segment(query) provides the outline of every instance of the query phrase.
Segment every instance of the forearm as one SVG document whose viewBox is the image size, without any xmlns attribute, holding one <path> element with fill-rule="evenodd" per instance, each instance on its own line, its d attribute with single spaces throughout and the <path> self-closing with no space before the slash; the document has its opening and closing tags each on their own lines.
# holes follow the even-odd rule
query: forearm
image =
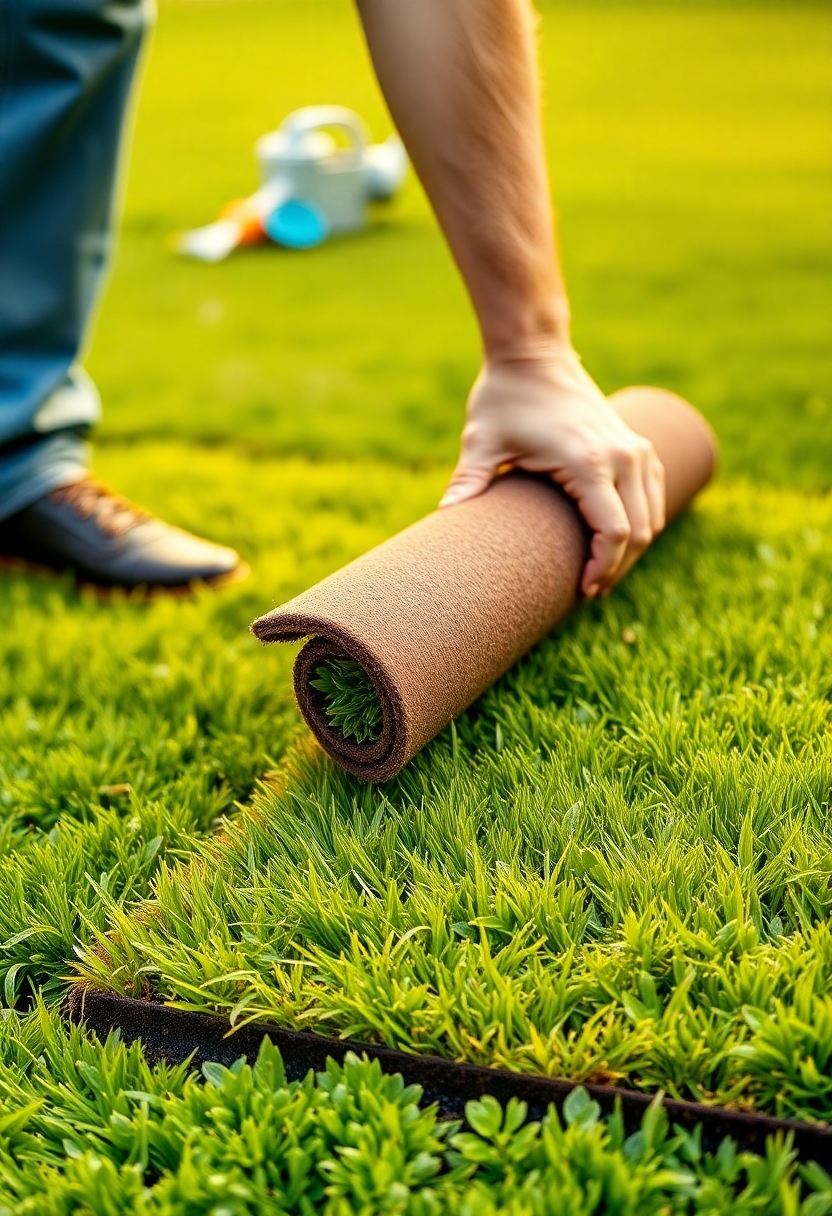
<svg viewBox="0 0 832 1216">
<path fill-rule="evenodd" d="M 533 15 L 527 0 L 357 0 L 370 52 L 387 102 L 459 266 L 476 311 L 487 355 L 512 357 L 568 341 L 568 306 L 557 262 L 542 140 Z"/>
<path fill-rule="evenodd" d="M 569 343 L 569 312 L 556 254 L 542 137 L 531 0 L 357 0 L 371 54 L 386 99 L 461 271 L 479 319 L 487 357 L 469 398 L 460 459 L 441 505 L 450 506 L 480 493 L 507 465 L 549 475 L 575 499 L 594 534 L 582 585 L 587 596 L 605 594 L 664 524 L 663 470 L 651 446 L 628 429 L 585 371 Z"/>
</svg>

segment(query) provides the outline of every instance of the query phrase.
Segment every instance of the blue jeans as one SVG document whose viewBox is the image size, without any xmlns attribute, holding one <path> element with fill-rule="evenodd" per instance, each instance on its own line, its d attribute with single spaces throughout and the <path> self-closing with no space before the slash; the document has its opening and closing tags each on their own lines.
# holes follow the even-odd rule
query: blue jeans
<svg viewBox="0 0 832 1216">
<path fill-rule="evenodd" d="M 85 436 L 100 414 L 99 395 L 77 362 L 112 248 L 114 201 L 124 120 L 143 36 L 152 16 L 151 0 L 0 0 L 0 520 L 87 469 L 88 457 Z"/>
</svg>

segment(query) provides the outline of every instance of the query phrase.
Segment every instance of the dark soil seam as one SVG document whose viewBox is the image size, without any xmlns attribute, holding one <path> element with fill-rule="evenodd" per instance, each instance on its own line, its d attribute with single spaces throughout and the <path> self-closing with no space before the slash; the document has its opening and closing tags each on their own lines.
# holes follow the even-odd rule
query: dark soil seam
<svg viewBox="0 0 832 1216">
<path fill-rule="evenodd" d="M 378 1060 L 385 1072 L 400 1073 L 407 1084 L 420 1084 L 426 1103 L 436 1102 L 443 1117 L 463 1118 L 465 1103 L 489 1093 L 504 1105 L 512 1096 L 527 1102 L 529 1119 L 541 1119 L 550 1103 L 560 1110 L 568 1094 L 581 1083 L 605 1113 L 611 1113 L 618 1098 L 628 1133 L 636 1131 L 654 1095 L 619 1087 L 577 1082 L 462 1063 L 436 1057 L 416 1055 L 374 1045 L 293 1030 L 265 1022 L 251 1022 L 230 1033 L 230 1022 L 221 1016 L 177 1010 L 171 1007 L 78 987 L 72 992 L 66 1008 L 70 1019 L 84 1023 L 101 1038 L 117 1028 L 128 1043 L 140 1038 L 149 1061 L 180 1063 L 192 1054 L 195 1067 L 212 1060 L 229 1066 L 242 1055 L 253 1061 L 265 1036 L 281 1051 L 288 1079 L 301 1079 L 309 1070 L 322 1071 L 329 1057 L 340 1063 L 349 1050 Z M 804 1161 L 814 1160 L 827 1167 L 832 1161 L 832 1127 L 668 1098 L 662 1100 L 670 1122 L 691 1131 L 701 1123 L 704 1147 L 712 1152 L 727 1135 L 743 1150 L 764 1154 L 766 1137 L 791 1131 L 795 1148 Z"/>
</svg>

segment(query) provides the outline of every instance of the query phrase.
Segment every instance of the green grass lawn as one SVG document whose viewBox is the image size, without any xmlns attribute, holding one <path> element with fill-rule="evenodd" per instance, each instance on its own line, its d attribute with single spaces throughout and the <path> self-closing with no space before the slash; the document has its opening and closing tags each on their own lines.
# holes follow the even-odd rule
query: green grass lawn
<svg viewBox="0 0 832 1216">
<path fill-rule="evenodd" d="M 0 580 L 3 662 L 0 670 L 0 891 L 0 972 L 7 996 L 44 984 L 49 995 L 60 995 L 76 936 L 103 922 L 102 894 L 121 899 L 146 893 L 149 876 L 162 855 L 191 848 L 194 834 L 213 830 L 220 816 L 248 797 L 257 779 L 276 764 L 297 725 L 290 678 L 291 655 L 281 650 L 265 651 L 246 628 L 265 603 L 280 602 L 398 529 L 433 505 L 442 478 L 401 472 L 391 496 L 388 467 L 373 462 L 313 464 L 300 458 L 251 460 L 222 450 L 195 451 L 178 443 L 145 442 L 101 452 L 100 470 L 126 493 L 152 501 L 168 518 L 236 544 L 255 568 L 251 580 L 221 594 L 204 593 L 191 603 L 162 599 L 148 605 L 78 596 L 68 584 L 5 577 Z"/>
<path fill-rule="evenodd" d="M 832 562 L 821 538 L 832 528 L 832 502 L 787 491 L 722 487 L 659 543 L 613 599 L 575 619 L 539 647 L 382 790 L 364 787 L 339 772 L 304 740 L 288 768 L 219 838 L 197 846 L 195 859 L 159 870 L 155 899 L 143 907 L 112 910 L 110 932 L 85 951 L 82 971 L 95 985 L 199 1009 L 224 1009 L 236 1018 L 262 1017 L 415 1051 L 596 1081 L 612 1081 L 809 1118 L 832 1119 L 832 863 L 828 825 L 832 762 L 832 636 L 823 621 L 832 604 Z"/>
<path fill-rule="evenodd" d="M 534 1212 L 658 1216 L 670 1213 L 773 1212 L 785 1204 L 794 1216 L 822 1216 L 832 1206 L 832 1180 L 817 1166 L 795 1168 L 794 1156 L 785 1143 L 772 1143 L 765 1160 L 735 1153 L 727 1140 L 716 1154 L 704 1153 L 698 1136 L 672 1132 L 660 1108 L 651 1107 L 638 1131 L 627 1137 L 618 1114 L 604 1120 L 583 1088 L 569 1095 L 561 1118 L 552 1110 L 541 1123 L 523 1125 L 525 1106 L 513 1099 L 504 1111 L 492 1097 L 466 1104 L 469 1132 L 437 1119 L 435 1107 L 419 1108 L 420 1090 L 353 1056 L 302 1082 L 287 1083 L 278 1052 L 267 1042 L 251 1065 L 204 1065 L 202 1078 L 183 1067 L 149 1067 L 137 1044 L 127 1049 L 112 1037 L 103 1045 L 90 1042 L 74 1028 L 68 1035 L 44 1009 L 22 1022 L 13 1017 L 0 1024 L 0 1216 L 66 1216 L 70 1213 L 128 1213 L 132 1216 L 239 1216 L 321 1212 L 329 1216 L 407 1212 L 417 1216 L 525 1216 Z"/>
<path fill-rule="evenodd" d="M 828 6 L 797 3 L 546 3 L 541 26 L 548 137 L 577 341 L 588 367 L 608 391 L 630 382 L 660 382 L 694 400 L 717 426 L 727 472 L 825 489 L 832 464 L 832 228 L 830 20 Z M 390 129 L 348 0 L 246 0 L 245 4 L 163 2 L 141 101 L 121 251 L 89 364 L 108 402 L 102 440 L 165 435 L 234 440 L 246 449 L 337 456 L 383 455 L 404 463 L 453 462 L 466 390 L 477 367 L 478 344 L 461 288 L 421 192 L 413 180 L 370 232 L 302 255 L 256 251 L 214 268 L 174 258 L 164 246 L 170 232 L 211 220 L 220 204 L 256 186 L 253 141 L 297 105 L 333 100 L 359 109 L 379 139 Z"/>
<path fill-rule="evenodd" d="M 825 4 L 546 3 L 542 25 L 548 132 L 577 342 L 604 388 L 651 379 L 689 395 L 716 425 L 724 450 L 722 482 L 660 542 L 624 586 L 541 645 L 385 789 L 367 788 L 338 772 L 311 746 L 290 699 L 291 649 L 261 649 L 246 632 L 249 621 L 432 508 L 451 465 L 478 344 L 463 292 L 414 181 L 367 233 L 300 256 L 260 249 L 211 268 L 172 256 L 165 239 L 256 184 L 251 142 L 298 104 L 336 100 L 360 109 L 379 138 L 390 130 L 348 5 L 330 0 L 166 0 L 148 63 L 127 190 L 124 235 L 88 362 L 106 398 L 96 468 L 111 484 L 175 522 L 237 546 L 254 569 L 247 584 L 187 601 L 97 603 L 63 584 L 0 576 L 0 1000 L 23 1006 L 38 989 L 54 1004 L 75 968 L 106 987 L 520 1069 L 625 1083 L 827 1121 L 832 1115 L 831 657 L 832 373 L 830 109 L 832 20 Z M 241 1190 L 230 1213 L 279 1211 L 256 1166 L 236 1141 L 215 1158 L 204 1087 L 123 1063 L 54 1029 L 45 1044 L 43 1015 L 8 1015 L 0 1034 L 0 1213 L 215 1213 L 227 1170 Z M 594 1161 L 649 1190 L 657 1211 L 824 1212 L 831 1206 L 818 1173 L 802 1207 L 786 1160 L 699 1165 L 657 1130 L 649 1168 L 599 1123 L 582 1142 L 536 1163 L 550 1173 Z M 467 1212 L 540 1210 L 499 1173 L 471 1173 Z M 593 1211 L 582 1191 L 551 1190 L 552 1210 Z M 389 1199 L 389 1211 L 430 1212 L 430 1198 Z M 336 1214 L 360 1210 L 356 1190 L 327 1198 Z M 79 1101 L 82 1130 L 66 1142 L 67 1103 Z M 314 1162 L 345 1161 L 336 1137 Z M 268 1103 L 290 1100 L 270 1073 Z"/>
</svg>

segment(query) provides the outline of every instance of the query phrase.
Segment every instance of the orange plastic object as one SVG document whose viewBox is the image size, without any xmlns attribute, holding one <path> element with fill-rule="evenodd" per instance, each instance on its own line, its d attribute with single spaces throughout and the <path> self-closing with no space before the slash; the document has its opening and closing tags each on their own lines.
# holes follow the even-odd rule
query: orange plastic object
<svg viewBox="0 0 832 1216">
<path fill-rule="evenodd" d="M 233 200 L 222 207 L 218 215 L 218 219 L 233 219 L 241 226 L 241 233 L 238 246 L 248 246 L 263 242 L 266 238 L 261 217 L 254 209 L 251 199 L 247 198 Z"/>
</svg>

